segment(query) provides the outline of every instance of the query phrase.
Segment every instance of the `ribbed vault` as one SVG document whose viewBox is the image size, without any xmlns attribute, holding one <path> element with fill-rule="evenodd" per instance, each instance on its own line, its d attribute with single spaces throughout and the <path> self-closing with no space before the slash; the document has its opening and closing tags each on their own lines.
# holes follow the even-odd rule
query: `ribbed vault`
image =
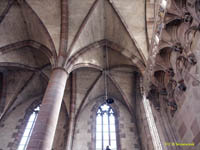
<svg viewBox="0 0 200 150">
<path fill-rule="evenodd" d="M 13 89 L 13 98 L 5 95 L 5 103 L 2 115 L 6 115 L 7 112 L 11 112 L 16 106 L 24 102 L 24 98 L 33 98 L 39 95 L 38 91 L 41 91 L 40 96 L 44 94 L 45 89 L 47 85 L 48 78 L 53 67 L 64 67 L 66 71 L 73 74 L 69 77 L 65 91 L 64 99 L 68 112 L 70 112 L 70 100 L 75 94 L 76 102 L 76 111 L 79 112 L 91 101 L 99 97 L 105 97 L 104 78 L 103 74 L 105 70 L 109 71 L 108 80 L 108 95 L 119 100 L 129 107 L 129 111 L 133 111 L 135 107 L 135 99 L 133 94 L 136 89 L 135 85 L 137 81 L 135 74 L 139 72 L 144 74 L 147 57 L 147 49 L 145 25 L 145 1 L 131 0 L 116 1 L 108 0 L 42 0 L 0 0 L 0 68 L 4 74 L 7 69 L 23 79 L 10 79 L 13 74 L 9 72 L 7 80 L 15 82 L 20 82 L 21 86 L 16 86 L 17 89 Z M 72 85 L 76 85 L 75 91 L 73 91 Z M 105 63 L 108 58 L 108 64 Z"/>
<path fill-rule="evenodd" d="M 85 6 L 80 4 L 79 5 L 75 7 L 76 2 L 69 2 L 71 7 L 69 7 L 69 33 L 68 48 L 69 56 L 73 56 L 73 55 L 89 45 L 96 42 L 103 40 L 107 40 L 113 43 L 116 43 L 131 53 L 129 54 L 135 56 L 139 59 L 143 61 L 145 61 L 145 56 L 146 54 L 137 46 L 138 44 L 134 37 L 129 33 L 128 28 L 124 21 L 122 21 L 122 18 L 117 10 L 114 5 L 110 2 L 106 0 L 97 0 L 92 3 L 91 1 L 90 3 L 91 7 L 85 8 L 81 8 Z M 84 12 L 89 12 L 85 15 L 82 15 L 85 13 L 80 13 L 79 9 L 84 9 Z M 73 9 L 74 7 L 78 9 Z M 79 8 L 76 7 L 80 6 L 80 8 Z M 79 20 L 83 20 L 82 22 Z"/>
</svg>

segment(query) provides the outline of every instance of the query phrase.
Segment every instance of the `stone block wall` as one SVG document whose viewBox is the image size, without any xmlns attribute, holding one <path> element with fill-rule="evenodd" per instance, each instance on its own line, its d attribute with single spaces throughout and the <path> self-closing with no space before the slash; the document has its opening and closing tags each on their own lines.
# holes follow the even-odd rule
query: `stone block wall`
<svg viewBox="0 0 200 150">
<path fill-rule="evenodd" d="M 136 112 L 136 123 L 138 131 L 139 138 L 142 150 L 154 150 L 152 139 L 150 132 L 150 130 L 147 119 L 145 112 L 144 105 L 142 101 L 142 94 L 143 90 L 142 86 L 143 78 L 137 75 L 140 75 L 138 74 L 137 73 L 135 77 L 136 81 L 135 85 L 136 89 L 135 91 L 136 106 L 137 106 L 135 110 Z"/>
<path fill-rule="evenodd" d="M 200 72 L 199 74 L 200 66 L 200 45 L 199 38 L 200 40 L 199 23 L 199 8 L 198 1 L 187 0 L 183 1 L 171 0 L 166 3 L 166 7 L 160 6 L 159 12 L 157 17 L 163 18 L 156 22 L 157 26 L 155 29 L 154 44 L 151 45 L 152 47 L 149 52 L 149 62 L 147 68 L 147 76 L 151 76 L 148 94 L 147 94 L 150 101 L 154 102 L 154 108 L 153 112 L 162 142 L 170 142 L 168 143 L 176 142 L 182 144 L 189 144 L 194 143 L 195 146 L 164 146 L 164 149 L 175 150 L 196 150 L 200 148 L 200 100 L 199 102 L 200 95 L 199 88 L 200 90 Z M 156 35 L 158 39 L 156 44 Z"/>
<path fill-rule="evenodd" d="M 131 149 L 136 150 L 140 150 L 140 145 L 138 131 L 136 125 L 136 121 L 134 117 L 132 117 L 132 116 L 126 107 L 122 105 L 122 106 L 119 107 L 119 116 L 116 117 L 118 117 L 119 125 L 119 134 L 121 146 L 121 150 L 127 150 Z"/>
<path fill-rule="evenodd" d="M 180 104 L 179 105 L 178 109 L 173 118 L 171 118 L 171 122 L 174 129 L 175 129 L 178 136 L 180 142 L 185 143 L 192 143 L 192 141 L 195 145 L 195 147 L 184 147 L 184 150 L 195 150 L 199 148 L 200 148 L 200 94 L 199 90 L 200 88 L 200 84 L 194 79 L 190 76 L 189 76 L 187 81 L 187 91 L 180 97 L 178 103 Z"/>
<path fill-rule="evenodd" d="M 73 148 L 71 149 L 75 150 L 79 149 L 86 150 L 92 150 L 92 132 L 91 128 L 92 124 L 92 118 L 90 117 L 91 115 L 91 106 L 88 108 L 84 109 L 84 111 L 80 113 L 80 114 L 77 120 L 76 121 L 75 126 L 75 130 L 73 142 Z"/>
<path fill-rule="evenodd" d="M 153 144 L 152 142 L 152 138 L 150 132 L 149 126 L 147 120 L 147 119 L 144 108 L 142 101 L 142 100 L 139 99 L 137 102 L 137 116 L 136 114 L 137 121 L 137 125 L 140 138 L 141 144 L 141 146 L 142 150 L 154 150 Z"/>
<path fill-rule="evenodd" d="M 94 150 L 95 148 L 95 125 L 96 113 L 98 106 L 100 106 L 102 101 L 93 101 L 93 103 L 87 104 L 78 117 L 76 121 L 75 131 L 74 135 L 73 144 L 73 150 L 79 150 L 77 149 L 86 150 Z M 140 149 L 140 146 L 138 133 L 135 120 L 131 115 L 127 107 L 122 104 L 118 101 L 115 101 L 115 102 L 112 109 L 117 110 L 116 121 L 117 140 L 118 150 L 127 150 L 131 149 L 135 150 Z"/>
<path fill-rule="evenodd" d="M 61 110 L 60 112 L 57 126 L 56 131 L 54 138 L 53 149 L 51 150 L 65 150 L 67 138 L 68 128 L 68 124 L 69 118 L 67 112 L 67 111 L 64 105 L 61 106 Z"/>
<path fill-rule="evenodd" d="M 23 133 L 24 132 L 19 129 L 25 128 L 25 122 L 26 122 L 28 118 L 25 117 L 25 113 L 28 107 L 31 105 L 32 101 L 28 101 L 24 103 L 23 104 L 18 106 L 12 113 L 5 118 L 5 120 L 1 121 L 0 126 L 0 149 L 3 150 L 16 150 L 19 143 L 22 135 Z M 26 121 L 25 120 L 26 118 Z"/>
<path fill-rule="evenodd" d="M 162 128 L 162 132 L 159 133 L 165 137 L 166 140 L 169 136 L 168 140 L 174 141 L 174 140 L 180 143 L 186 144 L 189 143 L 193 143 L 196 145 L 194 146 L 184 146 L 178 147 L 184 150 L 194 150 L 199 149 L 200 143 L 200 107 L 200 91 L 199 93 L 200 85 L 200 80 L 199 73 L 200 65 L 199 58 L 200 60 L 199 49 L 199 44 L 198 40 L 200 36 L 199 32 L 197 32 L 193 38 L 193 42 L 191 48 L 194 53 L 197 60 L 197 61 L 196 65 L 193 65 L 187 64 L 187 67 L 182 67 L 182 71 L 181 74 L 176 65 L 176 59 L 170 59 L 170 63 L 174 66 L 176 74 L 176 78 L 183 79 L 186 87 L 186 91 L 182 91 L 177 87 L 175 88 L 174 93 L 174 98 L 176 102 L 177 106 L 177 110 L 173 113 L 175 114 L 173 116 L 170 111 L 166 101 L 170 99 L 165 98 L 161 96 L 160 95 L 161 111 L 159 112 L 154 112 L 155 115 L 157 120 L 163 120 L 163 124 L 161 123 L 159 128 Z M 167 148 L 171 150 L 171 146 Z M 157 114 L 162 113 L 159 115 Z M 165 127 L 166 129 L 163 128 Z M 166 141 L 169 142 L 171 141 Z"/>
<path fill-rule="evenodd" d="M 30 116 L 32 112 L 30 110 L 40 103 L 36 100 L 33 99 L 33 100 L 28 101 L 20 105 L 5 118 L 5 120 L 2 120 L 0 123 L 0 150 L 16 150 L 23 135 L 24 130 L 28 121 L 29 117 Z M 63 104 L 61 109 L 58 123 L 53 146 L 53 150 L 65 150 L 66 143 L 67 137 L 67 129 L 68 117 L 67 112 L 64 105 Z"/>
</svg>

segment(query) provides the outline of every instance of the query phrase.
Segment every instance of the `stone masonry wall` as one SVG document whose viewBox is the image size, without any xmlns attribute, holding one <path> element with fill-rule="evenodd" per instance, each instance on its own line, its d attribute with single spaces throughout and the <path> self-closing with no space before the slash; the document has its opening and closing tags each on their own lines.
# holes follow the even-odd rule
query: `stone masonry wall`
<svg viewBox="0 0 200 150">
<path fill-rule="evenodd" d="M 154 150 L 153 144 L 152 142 L 152 138 L 150 133 L 148 124 L 147 119 L 144 108 L 143 104 L 141 100 L 138 100 L 137 103 L 137 118 L 136 116 L 137 120 L 137 124 L 138 130 L 140 137 L 141 144 L 142 146 L 142 150 Z"/>
<path fill-rule="evenodd" d="M 54 138 L 53 149 L 51 150 L 65 150 L 67 138 L 68 126 L 68 119 L 69 119 L 68 117 L 67 110 L 66 110 L 64 105 L 62 105 L 61 110 L 59 116 L 56 132 Z"/>
<path fill-rule="evenodd" d="M 19 143 L 20 139 L 19 139 L 22 135 L 24 133 L 20 133 L 20 128 L 23 128 L 24 126 L 24 122 L 23 122 L 25 117 L 25 113 L 28 107 L 31 105 L 32 101 L 28 101 L 24 103 L 16 108 L 5 120 L 0 123 L 0 138 L 1 136 L 0 145 L 0 150 L 16 150 L 16 148 Z"/>
<path fill-rule="evenodd" d="M 20 105 L 13 111 L 12 111 L 10 115 L 8 115 L 6 119 L 0 123 L 0 138 L 1 136 L 0 145 L 0 150 L 16 150 L 18 146 L 22 136 L 28 120 L 30 115 L 31 115 L 31 111 L 28 111 L 32 108 L 39 104 L 37 100 L 36 101 L 30 100 Z M 60 113 L 59 120 L 57 126 L 57 128 L 54 140 L 53 150 L 64 150 L 66 142 L 67 134 L 68 129 L 67 131 L 68 116 L 64 107 L 64 105 L 63 104 Z"/>
<path fill-rule="evenodd" d="M 86 150 L 94 150 L 95 148 L 95 117 L 98 106 L 100 106 L 102 101 L 98 101 L 94 101 L 93 103 L 87 105 L 80 113 L 76 122 L 76 123 L 73 146 L 73 150 L 79 150 L 77 149 Z M 115 108 L 113 105 L 114 111 L 117 107 L 116 124 L 117 132 L 118 150 L 130 150 L 128 149 L 134 150 L 138 150 L 140 149 L 140 145 L 138 141 L 137 129 L 136 128 L 135 121 L 132 117 L 126 106 L 122 105 L 119 101 L 115 101 Z"/>
</svg>

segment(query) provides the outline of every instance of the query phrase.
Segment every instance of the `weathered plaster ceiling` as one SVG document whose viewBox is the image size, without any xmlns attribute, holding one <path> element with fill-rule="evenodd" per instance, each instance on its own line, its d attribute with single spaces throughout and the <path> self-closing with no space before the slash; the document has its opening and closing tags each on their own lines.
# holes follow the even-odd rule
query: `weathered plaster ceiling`
<svg viewBox="0 0 200 150">
<path fill-rule="evenodd" d="M 14 110 L 15 108 L 23 103 L 24 103 L 33 99 L 42 100 L 43 95 L 45 91 L 48 82 L 46 77 L 45 79 L 40 73 L 25 69 L 25 70 L 21 68 L 17 67 L 6 67 L 6 69 L 4 72 L 4 82 L 3 86 L 4 92 L 3 96 L 1 100 L 1 106 L 5 109 L 3 109 L 1 114 L 0 116 L 0 120 L 3 115 L 4 117 Z M 1 66 L 1 70 L 3 69 Z"/>
<path fill-rule="evenodd" d="M 27 2 L 34 11 L 37 14 L 41 21 L 44 25 L 49 33 L 53 41 L 57 52 L 58 52 L 59 48 L 61 24 L 61 0 L 27 0 Z M 30 18 L 31 20 L 33 19 L 31 18 Z"/>
<path fill-rule="evenodd" d="M 79 107 L 80 112 L 77 113 L 79 113 L 84 110 L 87 106 L 88 105 L 89 105 L 95 101 L 99 99 L 101 99 L 102 102 L 105 102 L 105 91 L 106 93 L 104 86 L 105 88 L 104 81 L 105 81 L 104 76 L 101 76 L 97 82 L 94 86 L 90 93 L 89 92 L 88 96 L 82 106 Z M 126 104 L 122 95 L 121 96 L 121 92 L 119 90 L 110 78 L 108 76 L 107 80 L 108 84 L 107 84 L 108 97 L 112 97 L 115 100 L 122 102 L 121 103 L 126 105 Z"/>
<path fill-rule="evenodd" d="M 146 39 L 145 22 L 145 0 L 110 0 L 110 1 L 114 7 L 120 17 L 121 20 L 124 24 L 132 39 L 133 40 L 135 41 L 135 44 L 142 55 L 144 55 L 145 59 L 149 58 L 148 57 L 147 43 Z"/>
<path fill-rule="evenodd" d="M 77 75 L 77 89 L 76 93 L 78 98 L 77 107 L 79 107 L 87 104 L 86 100 L 90 100 L 98 96 L 103 96 L 104 94 L 102 71 L 107 68 L 106 63 L 106 55 L 108 55 L 108 65 L 110 70 L 109 87 L 109 94 L 127 104 L 131 104 L 131 108 L 134 104 L 132 92 L 133 92 L 134 72 L 144 71 L 147 55 L 147 48 L 145 26 L 145 0 L 114 0 L 41 0 L 27 0 L 23 1 L 7 0 L 0 0 L 0 66 L 6 70 L 8 66 L 15 68 L 22 68 L 27 71 L 41 73 L 47 80 L 51 70 L 51 65 L 54 65 L 57 59 L 56 56 L 61 55 L 60 50 L 64 41 L 66 45 L 64 55 L 67 59 L 66 66 L 69 72 L 75 71 Z M 71 93 L 71 80 L 67 84 L 64 100 L 69 112 Z M 43 89 L 37 88 L 44 92 L 46 84 L 41 82 Z M 29 81 L 27 87 L 35 86 Z M 23 101 L 21 100 L 11 103 L 18 104 Z M 82 67 L 90 67 L 83 70 L 78 70 Z M 32 95 L 21 95 L 26 98 Z M 29 78 L 29 72 L 24 79 Z M 15 94 L 19 92 L 14 88 Z M 17 106 L 13 104 L 12 108 Z M 84 104 L 82 101 L 85 99 Z M 10 99 L 6 102 L 9 103 Z M 90 68 L 95 68 L 95 70 Z"/>
<path fill-rule="evenodd" d="M 99 81 L 101 81 L 101 72 L 95 69 L 86 68 L 82 68 L 75 71 L 76 85 L 75 91 L 76 95 L 75 97 L 76 101 L 76 111 L 78 111 L 86 102 L 89 95 L 93 93 L 94 95 L 98 95 L 99 93 L 95 91 L 94 90 L 96 85 L 100 84 L 98 83 L 104 83 Z M 97 90 L 100 90 L 104 88 L 104 86 L 100 86 L 98 87 L 99 89 Z"/>
<path fill-rule="evenodd" d="M 61 38 L 63 43 L 63 33 L 68 35 L 64 41 L 68 45 L 65 51 L 68 58 L 84 48 L 89 46 L 94 43 L 103 40 L 107 40 L 115 44 L 118 44 L 123 49 L 125 49 L 129 52 L 124 55 L 133 55 L 144 63 L 146 62 L 147 54 L 147 49 L 145 29 L 145 6 L 144 1 L 134 1 L 126 0 L 122 2 L 120 1 L 96 0 L 89 0 L 85 1 L 75 0 L 64 1 L 52 0 L 42 1 L 36 0 L 16 1 L 10 0 L 8 4 L 6 1 L 1 1 L 1 12 L 0 33 L 1 31 L 0 47 L 2 47 L 18 42 L 29 40 L 34 41 L 48 48 L 54 57 L 59 54 L 60 40 Z M 66 7 L 62 7 L 66 3 L 67 3 Z M 61 27 L 63 31 L 61 36 Z M 135 14 L 131 11 L 135 10 Z"/>
<path fill-rule="evenodd" d="M 135 78 L 135 72 L 138 72 L 138 68 L 134 67 L 127 62 L 127 64 L 123 63 L 121 64 L 115 60 L 125 60 L 123 55 L 119 56 L 114 58 L 116 59 L 114 60 L 110 59 L 109 60 L 110 63 L 107 65 L 110 67 L 108 77 L 107 75 L 107 80 L 108 96 L 112 97 L 120 101 L 128 107 L 130 111 L 133 111 L 135 107 L 135 92 L 136 88 L 135 83 L 137 82 Z M 102 99 L 105 95 L 105 80 L 104 73 L 100 70 L 96 69 L 84 68 L 80 68 L 82 69 L 77 69 L 74 71 L 76 80 L 76 87 L 74 92 L 77 94 L 74 96 L 76 100 L 76 113 L 80 113 L 86 106 L 87 105 L 93 101 L 97 99 L 95 98 L 102 97 Z M 117 52 L 112 52 L 112 51 L 109 53 L 118 54 Z"/>
<path fill-rule="evenodd" d="M 130 11 L 128 15 L 126 12 L 121 12 L 126 16 L 127 20 L 133 20 L 137 18 L 137 23 L 136 21 L 128 22 L 133 26 L 129 28 L 131 29 L 135 27 L 134 31 L 136 31 L 136 37 L 142 44 L 142 48 L 138 47 L 138 41 L 134 39 L 134 38 L 128 31 L 129 27 L 127 26 L 126 22 L 122 21 L 121 15 L 114 6 L 113 4 L 106 0 L 96 0 L 91 6 L 91 8 L 88 7 L 83 9 L 87 12 L 88 11 L 87 15 L 82 15 L 85 13 L 80 13 L 80 9 L 86 4 L 80 4 L 86 2 L 80 2 L 79 5 L 74 7 L 78 9 L 72 9 L 74 2 L 73 2 L 72 6 L 69 10 L 69 33 L 68 50 L 71 56 L 87 46 L 104 39 L 108 40 L 119 45 L 125 49 L 129 50 L 131 55 L 135 55 L 140 59 L 144 61 L 147 56 L 146 50 L 145 45 L 146 47 L 145 39 L 146 41 L 145 34 L 141 35 L 145 32 L 144 25 L 140 25 L 145 21 L 140 21 L 136 15 L 134 19 L 134 16 L 130 15 Z M 120 7 L 117 9 L 124 9 L 125 3 L 122 8 Z M 132 1 L 132 7 L 134 4 Z M 132 16 L 132 19 L 128 18 Z M 137 35 L 137 32 L 141 34 Z M 83 20 L 82 23 L 80 20 Z M 80 21 L 74 21 L 78 20 Z"/>
<path fill-rule="evenodd" d="M 1 32 L 0 41 L 0 47 L 2 47 L 8 45 L 12 43 L 15 43 L 20 41 L 27 40 L 28 38 L 28 33 L 26 29 L 26 25 L 22 16 L 21 11 L 19 6 L 15 3 L 16 4 L 13 4 L 11 8 L 10 8 L 8 12 L 0 24 L 0 34 Z"/>
<path fill-rule="evenodd" d="M 69 8 L 68 6 L 69 12 L 69 23 L 68 27 L 69 25 L 68 34 L 69 34 L 68 39 L 68 47 L 70 46 L 73 40 L 73 39 L 77 33 L 80 27 L 88 13 L 93 4 L 95 0 L 87 0 L 83 1 L 77 0 L 70 0 L 68 1 L 69 5 L 68 3 Z"/>
<path fill-rule="evenodd" d="M 11 63 L 20 64 L 28 67 L 37 68 L 43 67 L 44 65 L 49 64 L 49 61 L 47 57 L 42 53 L 38 50 L 30 47 L 24 47 L 22 48 L 16 49 L 12 51 L 8 52 L 6 52 L 0 55 L 0 63 Z"/>
<path fill-rule="evenodd" d="M 3 18 L 2 16 L 2 20 L 0 23 L 0 31 L 1 35 L 0 40 L 0 48 L 16 43 L 27 41 L 31 40 L 41 44 L 42 45 L 46 47 L 50 50 L 55 54 L 55 50 L 54 45 L 49 34 L 46 29 L 46 28 L 43 24 L 40 19 L 36 14 L 26 2 L 20 4 L 15 1 L 16 2 L 11 3 L 9 8 L 6 14 Z"/>
<path fill-rule="evenodd" d="M 8 2 L 10 1 L 6 0 L 1 0 L 0 11 L 0 17 L 6 9 L 8 5 Z"/>
</svg>

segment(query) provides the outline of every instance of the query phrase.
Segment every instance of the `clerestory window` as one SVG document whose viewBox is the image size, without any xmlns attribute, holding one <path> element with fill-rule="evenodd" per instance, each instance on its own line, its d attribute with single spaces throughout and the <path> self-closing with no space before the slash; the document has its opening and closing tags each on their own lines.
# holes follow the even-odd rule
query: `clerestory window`
<svg viewBox="0 0 200 150">
<path fill-rule="evenodd" d="M 107 104 L 104 104 L 100 106 L 96 114 L 96 150 L 107 150 L 105 149 L 109 147 L 112 150 L 117 150 L 116 135 L 116 125 L 115 114 L 112 108 Z"/>
<path fill-rule="evenodd" d="M 35 108 L 30 116 L 25 129 L 19 145 L 17 150 L 26 150 L 28 143 L 30 139 L 31 134 L 33 130 L 33 128 L 35 124 L 38 114 L 38 113 L 40 109 L 39 105 L 38 107 Z"/>
</svg>

